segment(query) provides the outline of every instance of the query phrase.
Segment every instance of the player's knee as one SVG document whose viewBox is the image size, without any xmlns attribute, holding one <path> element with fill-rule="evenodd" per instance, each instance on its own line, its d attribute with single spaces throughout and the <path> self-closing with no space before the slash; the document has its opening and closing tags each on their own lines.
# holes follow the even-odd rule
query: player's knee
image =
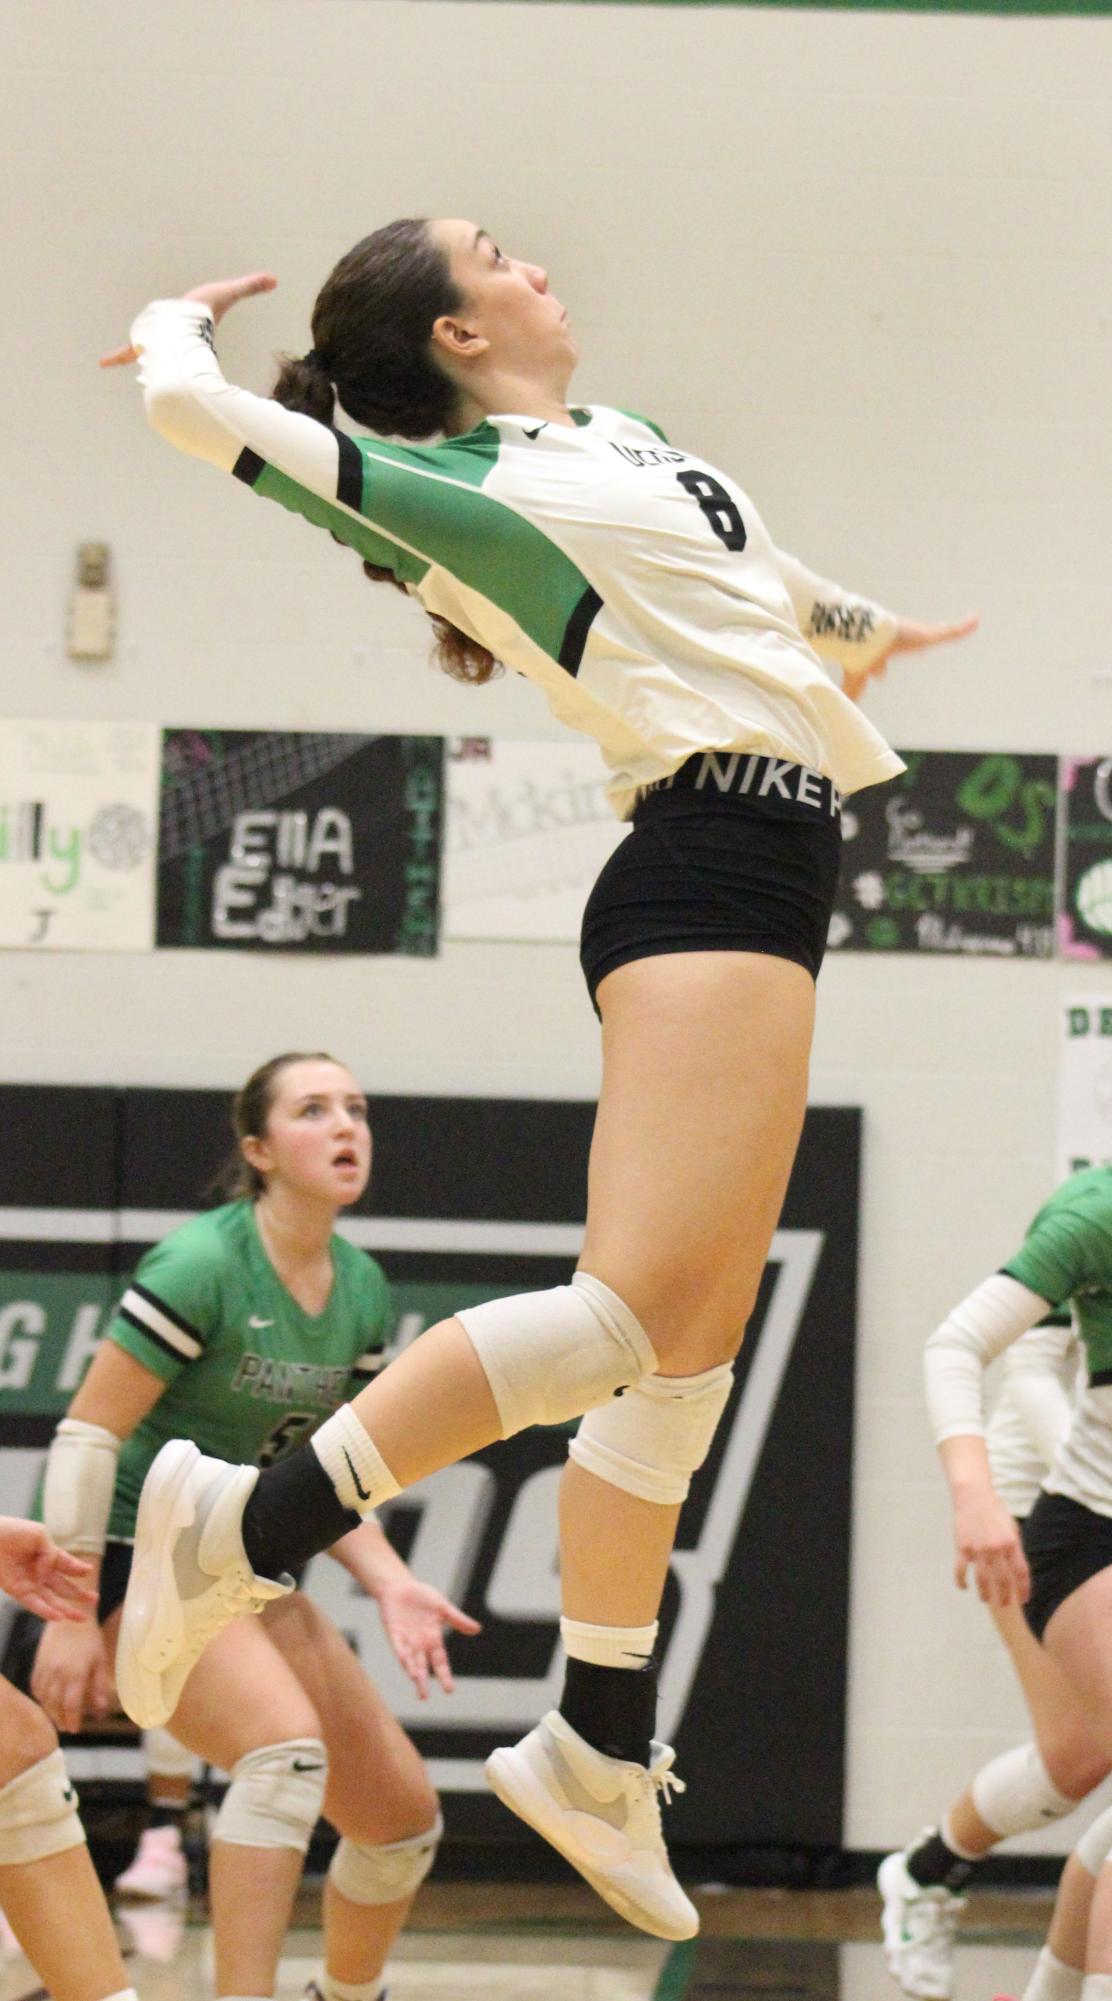
<svg viewBox="0 0 1112 2001">
<path fill-rule="evenodd" d="M 1073 1803 L 1079 1802 L 1104 1780 L 1110 1769 L 1109 1760 L 1083 1729 L 1056 1734 L 1052 1739 L 1039 1745 L 1043 1765 L 1053 1786 Z"/>
<path fill-rule="evenodd" d="M 62 1753 L 56 1746 L 27 1766 L 0 1789 L 0 1866 L 23 1865 L 83 1844 L 86 1838 L 78 1815 L 76 1791 L 68 1777 Z"/>
<path fill-rule="evenodd" d="M 727 1362 L 693 1376 L 649 1376 L 585 1416 L 569 1448 L 571 1458 L 588 1472 L 632 1495 L 660 1505 L 677 1505 L 686 1499 L 692 1476 L 704 1463 L 733 1385 L 733 1370 Z"/>
<path fill-rule="evenodd" d="M 439 1810 L 423 1833 L 390 1843 L 368 1844 L 343 1837 L 337 1847 L 329 1871 L 329 1878 L 335 1889 L 348 1900 L 359 1905 L 387 1905 L 412 1897 L 420 1887 L 432 1867 L 443 1830 L 443 1822 Z"/>
<path fill-rule="evenodd" d="M 636 1316 L 618 1295 L 591 1274 L 577 1272 L 568 1286 L 493 1301 L 458 1312 L 487 1377 L 506 1438 L 533 1424 L 557 1424 L 582 1415 L 657 1368 L 656 1353 Z"/>
<path fill-rule="evenodd" d="M 1037 1745 L 1028 1743 L 1003 1753 L 981 1769 L 973 1781 L 971 1789 L 973 1803 L 981 1819 L 1001 1839 L 1031 1831 L 1062 1817 L 1073 1809 L 1077 1798 L 1069 1796 L 1056 1785 L 1044 1762 Z"/>
<path fill-rule="evenodd" d="M 290 1848 L 304 1855 L 321 1812 L 328 1773 L 328 1758 L 324 1743 L 319 1736 L 305 1736 L 267 1745 L 242 1756 L 232 1768 L 231 1781 L 218 1812 L 212 1838 L 236 1845 L 265 1848 Z"/>
<path fill-rule="evenodd" d="M 0 1785 L 16 1777 L 27 1768 L 45 1758 L 58 1747 L 57 1734 L 48 1717 L 39 1705 L 4 1679 L 0 1677 Z"/>
</svg>

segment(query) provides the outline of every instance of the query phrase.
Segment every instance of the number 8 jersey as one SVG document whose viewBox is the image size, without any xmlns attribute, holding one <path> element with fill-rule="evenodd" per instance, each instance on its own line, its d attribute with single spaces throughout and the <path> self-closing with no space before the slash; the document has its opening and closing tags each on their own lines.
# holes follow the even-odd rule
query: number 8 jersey
<svg viewBox="0 0 1112 2001">
<path fill-rule="evenodd" d="M 596 740 L 612 773 L 611 797 L 624 818 L 642 786 L 666 776 L 697 750 L 759 751 L 822 771 L 844 793 L 898 774 L 903 763 L 822 670 L 819 653 L 862 671 L 893 636 L 893 620 L 876 605 L 847 595 L 775 549 L 751 501 L 727 476 L 668 443 L 654 425 L 625 411 L 595 406 L 574 410 L 572 426 L 516 415 L 494 415 L 469 433 L 432 445 L 395 445 L 338 431 L 226 383 L 212 349 L 212 314 L 199 302 L 172 300 L 147 306 L 132 329 L 150 421 L 172 443 L 225 468 L 260 493 L 299 513 L 397 576 L 428 610 L 449 620 L 541 687 L 555 716 Z"/>
</svg>

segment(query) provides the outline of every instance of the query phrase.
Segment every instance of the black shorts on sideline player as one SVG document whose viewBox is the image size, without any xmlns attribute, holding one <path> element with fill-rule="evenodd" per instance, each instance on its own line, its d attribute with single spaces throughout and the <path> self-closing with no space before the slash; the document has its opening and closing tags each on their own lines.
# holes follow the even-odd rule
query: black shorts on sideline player
<svg viewBox="0 0 1112 2001">
<path fill-rule="evenodd" d="M 1023 1612 L 1034 1635 L 1041 1640 L 1050 1619 L 1062 1603 L 1093 1576 L 1112 1565 L 1112 1520 L 1065 1495 L 1040 1490 L 1034 1506 L 1022 1526 L 1023 1543 L 1031 1573 L 1032 1590 Z"/>
<path fill-rule="evenodd" d="M 795 961 L 816 978 L 822 963 L 838 876 L 841 842 L 840 803 L 829 780 L 799 765 L 751 753 L 716 752 L 693 755 L 672 777 L 644 790 L 634 811 L 631 831 L 604 866 L 585 907 L 579 956 L 594 1006 L 599 983 L 618 966 L 647 956 L 694 951 L 741 951 L 765 953 Z"/>
</svg>

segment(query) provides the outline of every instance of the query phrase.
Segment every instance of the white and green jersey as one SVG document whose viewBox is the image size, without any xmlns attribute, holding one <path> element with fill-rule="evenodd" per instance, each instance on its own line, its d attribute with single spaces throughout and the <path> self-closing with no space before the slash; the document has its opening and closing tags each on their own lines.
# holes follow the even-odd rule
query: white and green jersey
<svg viewBox="0 0 1112 2001">
<path fill-rule="evenodd" d="M 822 771 L 844 793 L 895 775 L 903 763 L 823 670 L 818 654 L 861 670 L 891 641 L 895 622 L 878 605 L 849 595 L 776 550 L 748 495 L 700 457 L 671 446 L 655 426 L 625 411 L 594 406 L 576 410 L 572 427 L 513 414 L 493 416 L 468 434 L 433 445 L 395 445 L 333 429 L 225 382 L 212 349 L 212 314 L 198 302 L 171 300 L 149 305 L 131 328 L 150 422 L 177 447 L 211 461 L 392 571 L 430 612 L 443 616 L 542 688 L 554 715 L 596 740 L 612 773 L 611 794 L 619 814 L 629 815 L 640 787 L 666 776 L 698 750 L 756 751 Z"/>
<path fill-rule="evenodd" d="M 1043 1483 L 1049 1491 L 1064 1494 L 1101 1514 L 1112 1516 L 1112 1169 L 1096 1168 L 1073 1175 L 1058 1188 L 1032 1222 L 1021 1250 L 1004 1265 L 1003 1272 L 1054 1305 L 1071 1304 L 1086 1365 L 1070 1427 L 1052 1471 Z"/>
<path fill-rule="evenodd" d="M 106 1335 L 159 1377 L 165 1388 L 156 1405 L 123 1444 L 108 1531 L 111 1540 L 131 1539 L 141 1486 L 154 1456 L 169 1439 L 188 1436 L 208 1454 L 237 1463 L 269 1464 L 302 1441 L 337 1407 L 351 1398 L 382 1365 L 393 1316 L 385 1275 L 372 1259 L 336 1235 L 332 1239 L 333 1286 L 325 1309 L 314 1317 L 301 1308 L 279 1279 L 261 1243 L 252 1202 L 243 1199 L 195 1217 L 145 1254 L 118 1306 Z"/>
</svg>

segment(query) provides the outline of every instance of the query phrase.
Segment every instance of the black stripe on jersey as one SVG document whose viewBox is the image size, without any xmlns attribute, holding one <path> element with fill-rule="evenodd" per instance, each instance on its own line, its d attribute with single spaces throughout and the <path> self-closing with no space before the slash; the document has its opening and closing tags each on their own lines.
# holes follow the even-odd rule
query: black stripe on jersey
<svg viewBox="0 0 1112 2001">
<path fill-rule="evenodd" d="M 574 677 L 578 672 L 591 626 L 602 605 L 602 598 L 593 588 L 588 587 L 578 602 L 567 624 L 557 662 Z"/>
<path fill-rule="evenodd" d="M 187 1320 L 181 1312 L 171 1307 L 155 1293 L 133 1278 L 128 1289 L 134 1291 L 160 1313 L 200 1346 L 205 1346 L 205 1337 L 201 1331 Z"/>
<path fill-rule="evenodd" d="M 1112 1367 L 1092 1372 L 1088 1377 L 1088 1387 L 1100 1387 L 1112 1384 Z"/>
<path fill-rule="evenodd" d="M 371 1379 L 380 1372 L 386 1363 L 387 1357 L 385 1352 L 361 1356 L 352 1365 L 352 1374 L 362 1378 Z"/>
<path fill-rule="evenodd" d="M 363 458 L 354 440 L 348 433 L 333 429 L 338 448 L 337 500 L 357 512 L 361 511 L 363 496 Z"/>
<path fill-rule="evenodd" d="M 117 1310 L 117 1317 L 126 1321 L 146 1339 L 180 1364 L 186 1364 L 190 1358 L 183 1354 L 182 1351 L 136 1316 L 130 1309 L 120 1306 Z"/>
<path fill-rule="evenodd" d="M 244 447 L 231 470 L 236 478 L 253 487 L 266 467 L 266 461 L 249 448 Z"/>
</svg>

